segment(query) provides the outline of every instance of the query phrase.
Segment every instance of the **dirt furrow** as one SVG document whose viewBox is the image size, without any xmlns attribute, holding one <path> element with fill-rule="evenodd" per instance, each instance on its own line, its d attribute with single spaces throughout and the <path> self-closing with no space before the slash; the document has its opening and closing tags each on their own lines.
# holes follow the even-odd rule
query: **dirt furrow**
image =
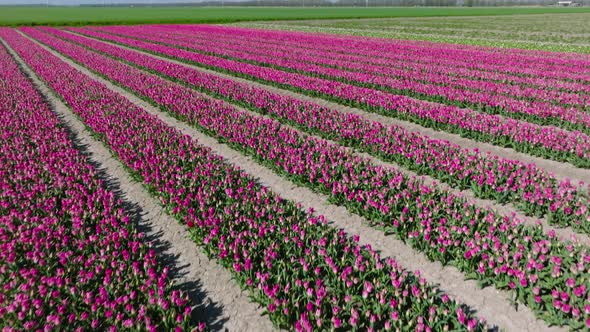
<svg viewBox="0 0 590 332">
<path fill-rule="evenodd" d="M 477 206 L 483 208 L 489 207 L 505 215 L 509 215 L 514 214 L 514 216 L 522 220 L 529 225 L 535 225 L 540 224 L 546 233 L 554 231 L 559 238 L 567 240 L 572 240 L 590 246 L 590 236 L 573 231 L 570 227 L 560 228 L 551 226 L 545 218 L 540 218 L 530 217 L 521 212 L 512 204 L 497 204 L 494 200 L 477 198 L 471 190 L 458 190 L 429 176 L 421 176 L 393 162 L 387 162 L 366 153 L 357 152 L 350 148 L 346 149 L 358 156 L 369 159 L 374 163 L 386 167 L 393 167 L 412 177 L 420 177 L 429 185 L 437 184 L 441 188 L 462 196 L 470 200 Z M 256 116 L 261 116 L 260 114 L 237 105 L 221 100 L 225 104 L 231 105 L 233 107 Z M 183 63 L 161 57 L 148 53 L 140 52 L 142 53 L 157 58 L 176 63 Z M 184 64 L 183 65 L 199 70 L 203 70 L 200 67 Z M 201 95 L 207 98 L 216 99 L 203 93 L 197 92 Z M 289 125 L 284 125 L 301 133 L 302 131 Z M 270 116 L 262 115 L 264 118 L 273 119 Z M 333 144 L 339 143 L 329 140 L 325 140 Z M 275 91 L 280 89 L 273 88 Z M 213 71 L 213 74 L 219 74 Z M 267 85 L 263 88 L 269 88 Z"/>
<path fill-rule="evenodd" d="M 7 45 L 9 51 L 33 82 L 78 141 L 84 145 L 90 158 L 102 171 L 107 181 L 117 187 L 124 202 L 137 208 L 139 227 L 153 244 L 159 255 L 172 272 L 172 279 L 177 286 L 188 294 L 192 302 L 197 304 L 193 313 L 195 320 L 206 322 L 209 327 L 215 330 L 244 331 L 274 331 L 273 325 L 267 318 L 261 315 L 263 311 L 257 304 L 250 302 L 246 292 L 242 292 L 237 284 L 232 280 L 229 271 L 208 258 L 194 242 L 188 237 L 188 233 L 183 226 L 166 213 L 157 200 L 150 195 L 139 182 L 133 180 L 124 168 L 122 163 L 115 159 L 103 144 L 94 139 L 84 125 L 70 109 L 57 98 L 45 83 L 41 81 L 13 50 Z"/>
<path fill-rule="evenodd" d="M 236 81 L 265 89 L 275 93 L 299 99 L 313 102 L 325 107 L 348 113 L 359 115 L 373 121 L 377 121 L 385 125 L 392 125 L 401 126 L 408 130 L 428 136 L 435 139 L 445 140 L 462 147 L 472 149 L 476 148 L 483 153 L 489 152 L 501 157 L 520 161 L 526 163 L 533 163 L 553 174 L 559 180 L 571 179 L 574 184 L 579 181 L 590 182 L 590 169 L 579 168 L 569 164 L 555 161 L 533 156 L 513 150 L 515 149 L 501 147 L 486 143 L 480 142 L 454 134 L 427 128 L 411 122 L 397 119 L 366 111 L 356 108 L 346 106 L 317 97 L 312 97 L 299 93 L 227 74 L 193 65 L 180 61 L 161 56 L 113 43 L 100 40 L 103 42 L 116 46 L 131 50 L 173 63 L 178 64 L 208 73 L 231 79 Z M 68 31 L 83 37 L 91 38 L 83 35 Z"/>
<path fill-rule="evenodd" d="M 474 309 L 491 324 L 508 331 L 566 331 L 562 328 L 548 327 L 543 321 L 535 318 L 531 310 L 523 306 L 516 308 L 510 302 L 508 292 L 496 290 L 492 287 L 481 289 L 474 280 L 466 280 L 461 272 L 452 266 L 443 266 L 437 262 L 431 262 L 422 254 L 417 252 L 392 236 L 387 236 L 381 231 L 367 226 L 368 222 L 365 218 L 350 213 L 343 207 L 328 203 L 327 196 L 315 193 L 307 188 L 296 185 L 246 156 L 183 122 L 179 121 L 125 90 L 94 74 L 45 46 L 37 43 L 83 73 L 104 84 L 110 89 L 124 96 L 134 103 L 160 119 L 167 124 L 196 139 L 202 144 L 211 148 L 213 152 L 257 178 L 264 185 L 284 198 L 301 203 L 304 208 L 310 208 L 326 217 L 334 227 L 340 228 L 349 234 L 360 234 L 360 244 L 369 244 L 385 257 L 393 257 L 408 270 L 414 271 L 419 270 L 425 278 L 458 301 L 466 304 Z"/>
</svg>

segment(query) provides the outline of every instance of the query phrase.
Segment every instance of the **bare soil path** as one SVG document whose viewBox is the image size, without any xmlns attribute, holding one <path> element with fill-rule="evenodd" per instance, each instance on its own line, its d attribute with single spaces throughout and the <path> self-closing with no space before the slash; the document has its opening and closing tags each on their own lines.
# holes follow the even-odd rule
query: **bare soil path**
<svg viewBox="0 0 590 332">
<path fill-rule="evenodd" d="M 590 236 L 573 231 L 570 227 L 560 228 L 551 226 L 545 218 L 536 218 L 527 216 L 521 212 L 512 204 L 499 204 L 492 200 L 476 198 L 471 190 L 458 190 L 429 176 L 420 176 L 414 172 L 406 169 L 399 165 L 393 162 L 387 162 L 366 153 L 358 153 L 351 149 L 347 149 L 361 157 L 370 159 L 373 163 L 387 167 L 392 167 L 401 171 L 405 174 L 412 177 L 420 177 L 429 185 L 435 184 L 444 189 L 465 197 L 472 201 L 477 206 L 484 208 L 489 207 L 505 215 L 509 215 L 513 214 L 518 218 L 525 221 L 526 224 L 531 225 L 541 224 L 546 233 L 553 231 L 562 239 L 571 240 L 590 246 Z M 141 53 L 159 59 L 182 65 L 197 70 L 229 78 L 255 86 L 266 89 L 275 93 L 286 95 L 299 99 L 306 100 L 312 100 L 316 102 L 315 98 L 306 97 L 299 94 L 268 86 L 208 70 L 181 62 L 162 57 L 157 56 L 150 53 L 137 51 Z M 398 121 L 391 118 L 346 107 L 340 105 L 337 109 L 345 108 L 353 111 L 343 111 L 357 114 L 366 118 L 383 123 L 395 124 L 391 120 Z M 227 104 L 233 107 L 256 116 L 262 115 L 244 108 L 238 105 L 223 101 Z M 319 103 L 326 107 L 335 108 L 330 105 L 325 104 L 333 104 L 320 99 Z M 216 99 L 202 93 L 198 93 L 204 97 Z M 301 132 L 301 131 L 288 125 L 284 125 L 296 131 Z M 325 140 L 333 144 L 339 144 L 335 141 Z M 475 141 L 469 140 L 472 145 Z M 131 48 L 126 48 L 131 50 L 138 51 Z M 266 118 L 272 118 L 267 116 L 262 116 Z M 122 47 L 116 44 L 111 45 Z"/>
<path fill-rule="evenodd" d="M 411 122 L 397 119 L 355 108 L 346 106 L 320 98 L 307 96 L 307 95 L 238 77 L 212 70 L 203 68 L 195 65 L 146 52 L 114 43 L 100 40 L 105 43 L 141 53 L 147 55 L 208 73 L 227 78 L 253 86 L 265 89 L 274 93 L 312 102 L 328 108 L 334 109 L 344 113 L 349 113 L 359 115 L 373 121 L 377 121 L 385 125 L 392 125 L 401 126 L 410 131 L 422 134 L 435 139 L 444 140 L 459 145 L 464 148 L 472 149 L 476 148 L 483 153 L 489 152 L 502 158 L 506 158 L 520 161 L 526 163 L 533 163 L 542 168 L 552 173 L 559 180 L 571 179 L 574 184 L 580 181 L 590 182 L 590 169 L 581 168 L 565 163 L 546 159 L 519 152 L 513 149 L 501 147 L 490 144 L 477 141 L 454 134 L 427 128 Z M 66 30 L 67 32 L 91 39 L 92 38 Z"/>
<path fill-rule="evenodd" d="M 422 254 L 415 251 L 402 242 L 375 229 L 368 226 L 366 219 L 348 212 L 345 208 L 328 203 L 326 196 L 315 193 L 309 189 L 298 186 L 280 176 L 246 156 L 209 136 L 161 111 L 123 89 L 101 78 L 45 46 L 38 44 L 81 72 L 104 84 L 110 89 L 124 96 L 136 105 L 140 106 L 150 113 L 155 115 L 165 123 L 196 139 L 202 144 L 211 148 L 214 153 L 221 156 L 230 163 L 238 166 L 255 177 L 264 185 L 284 198 L 301 203 L 304 209 L 313 208 L 317 213 L 325 216 L 334 227 L 340 228 L 349 234 L 360 234 L 360 244 L 369 244 L 384 257 L 392 257 L 409 270 L 414 271 L 419 270 L 430 283 L 438 284 L 440 289 L 458 301 L 466 304 L 474 309 L 491 324 L 508 331 L 565 331 L 565 329 L 549 327 L 542 321 L 535 318 L 531 311 L 523 306 L 514 307 L 508 299 L 509 293 L 489 287 L 480 289 L 475 281 L 467 281 L 461 272 L 451 266 L 443 266 L 437 262 L 431 262 Z"/>
<path fill-rule="evenodd" d="M 192 302 L 199 304 L 194 309 L 194 317 L 196 321 L 204 321 L 212 330 L 245 331 L 274 331 L 273 325 L 266 317 L 262 316 L 262 309 L 256 304 L 250 301 L 248 297 L 231 278 L 229 271 L 208 258 L 194 242 L 188 237 L 188 233 L 183 226 L 165 212 L 157 200 L 150 195 L 140 183 L 132 179 L 121 162 L 114 158 L 105 146 L 93 138 L 78 117 L 64 104 L 53 93 L 34 73 L 13 50 L 2 41 L 9 51 L 33 82 L 78 141 L 85 146 L 90 158 L 102 171 L 108 182 L 118 187 L 120 195 L 127 204 L 136 207 L 139 213 L 139 227 L 153 243 L 160 257 L 166 257 L 162 262 L 170 267 L 173 281 L 177 286 L 188 294 Z"/>
</svg>

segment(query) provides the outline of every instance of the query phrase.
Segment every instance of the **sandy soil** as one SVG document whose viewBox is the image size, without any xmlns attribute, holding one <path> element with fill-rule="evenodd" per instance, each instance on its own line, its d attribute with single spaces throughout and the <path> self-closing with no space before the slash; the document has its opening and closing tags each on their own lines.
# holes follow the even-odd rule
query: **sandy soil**
<svg viewBox="0 0 590 332">
<path fill-rule="evenodd" d="M 349 234 L 360 234 L 362 244 L 367 243 L 381 252 L 382 256 L 394 257 L 404 266 L 411 271 L 420 270 L 425 278 L 431 283 L 440 285 L 440 289 L 446 292 L 457 300 L 470 306 L 489 322 L 503 330 L 514 331 L 558 331 L 564 329 L 550 328 L 542 321 L 535 318 L 533 314 L 527 307 L 519 306 L 517 310 L 508 300 L 509 296 L 508 292 L 499 291 L 491 287 L 480 289 L 475 281 L 466 281 L 462 273 L 455 268 L 450 266 L 443 267 L 437 262 L 430 262 L 427 258 L 391 236 L 386 236 L 382 232 L 368 226 L 366 219 L 349 213 L 345 208 L 329 204 L 325 196 L 317 194 L 306 188 L 297 186 L 247 157 L 186 124 L 175 119 L 124 90 L 93 74 L 87 70 L 60 56 L 65 61 L 82 72 L 92 77 L 158 117 L 167 124 L 198 140 L 202 144 L 211 148 L 213 152 L 221 156 L 230 163 L 238 166 L 258 178 L 261 183 L 277 193 L 284 198 L 302 203 L 304 208 L 313 208 L 317 213 L 322 214 L 329 219 L 334 227 L 341 228 Z"/>
<path fill-rule="evenodd" d="M 489 152 L 500 157 L 517 160 L 527 163 L 532 163 L 553 173 L 557 179 L 562 180 L 568 178 L 575 182 L 582 180 L 590 181 L 590 169 L 579 168 L 569 164 L 546 159 L 519 152 L 513 149 L 500 147 L 491 144 L 480 142 L 458 135 L 427 128 L 414 123 L 385 116 L 346 106 L 319 98 L 313 97 L 287 90 L 222 73 L 168 58 L 157 56 L 150 53 L 144 52 L 112 43 L 109 44 L 132 50 L 171 62 L 189 67 L 205 72 L 232 79 L 236 81 L 263 88 L 278 94 L 290 96 L 301 100 L 305 100 L 346 113 L 351 113 L 359 115 L 371 120 L 380 122 L 386 125 L 395 125 L 404 127 L 408 130 L 426 135 L 432 138 L 448 141 L 466 148 L 472 149 L 477 148 L 483 153 Z"/>
<path fill-rule="evenodd" d="M 454 193 L 459 194 L 469 199 L 476 205 L 483 208 L 489 207 L 505 215 L 511 215 L 513 212 L 517 218 L 524 220 L 526 224 L 533 225 L 540 223 L 546 232 L 555 231 L 560 238 L 569 240 L 572 239 L 585 245 L 590 245 L 590 237 L 586 234 L 577 233 L 568 227 L 564 228 L 551 227 L 545 218 L 539 218 L 529 217 L 515 208 L 513 204 L 499 204 L 492 200 L 476 198 L 470 190 L 459 191 L 429 176 L 419 176 L 415 172 L 407 170 L 400 166 L 392 162 L 386 162 L 365 153 L 354 153 L 362 157 L 370 159 L 373 163 L 388 167 L 393 167 L 405 173 L 406 175 L 423 178 L 426 183 L 431 184 L 437 183 L 438 186 Z M 196 66 L 158 56 L 145 52 L 139 52 L 156 58 L 165 60 L 185 66 L 196 70 L 234 79 L 241 82 L 266 89 L 272 92 L 297 98 L 303 100 L 313 101 L 323 106 L 333 108 L 343 112 L 354 113 L 378 122 L 399 125 L 398 120 L 372 113 L 365 112 L 361 110 L 351 108 L 329 102 L 322 99 L 313 98 L 292 92 L 238 78 L 212 71 Z M 260 117 L 260 114 L 250 111 L 232 103 L 232 106 L 246 112 Z M 468 140 L 473 146 L 479 146 L 479 142 Z M 338 143 L 326 140 L 334 144 Z M 407 124 L 402 121 L 402 125 Z M 299 131 L 295 128 L 290 128 Z"/>
<path fill-rule="evenodd" d="M 65 125 L 84 146 L 90 158 L 103 172 L 108 182 L 117 187 L 124 201 L 139 210 L 139 227 L 153 243 L 164 263 L 170 267 L 174 283 L 181 289 L 187 293 L 193 302 L 198 304 L 194 309 L 194 320 L 207 322 L 208 326 L 214 330 L 243 331 L 270 331 L 275 330 L 269 320 L 261 315 L 262 311 L 257 304 L 250 302 L 246 292 L 241 291 L 238 285 L 232 280 L 229 272 L 214 261 L 208 259 L 196 244 L 189 238 L 185 228 L 170 216 L 165 213 L 159 202 L 148 193 L 141 184 L 133 180 L 123 167 L 122 163 L 113 157 L 103 144 L 92 138 L 82 122 L 51 91 L 18 57 L 19 64 L 50 103 Z M 17 57 L 13 50 L 9 48 L 10 53 Z"/>
</svg>

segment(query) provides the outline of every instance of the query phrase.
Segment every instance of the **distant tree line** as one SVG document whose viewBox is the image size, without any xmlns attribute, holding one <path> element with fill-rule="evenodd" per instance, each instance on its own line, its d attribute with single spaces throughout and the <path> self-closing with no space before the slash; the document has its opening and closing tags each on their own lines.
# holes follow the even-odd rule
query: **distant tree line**
<svg viewBox="0 0 590 332">
<path fill-rule="evenodd" d="M 305 7 L 368 7 L 411 6 L 446 7 L 454 6 L 475 7 L 518 6 L 548 6 L 557 5 L 558 0 L 248 0 L 244 1 L 228 0 L 206 0 L 208 1 L 196 2 L 160 3 L 147 4 L 127 3 L 109 3 L 109 6 L 128 6 L 130 5 L 138 7 L 145 6 L 169 6 L 173 5 L 182 6 L 218 6 L 222 5 L 231 6 L 246 6 Z M 590 0 L 572 0 L 576 3 L 586 6 L 590 6 Z M 102 6 L 99 4 L 80 4 L 80 6 Z"/>
<path fill-rule="evenodd" d="M 558 0 L 339 0 L 335 1 L 323 0 L 252 0 L 248 1 L 235 2 L 227 1 L 227 4 L 243 6 L 310 6 L 326 6 L 361 7 L 365 6 L 372 7 L 403 6 L 455 6 L 478 7 L 513 6 L 547 6 L 556 5 Z M 590 6 L 590 0 L 573 0 L 574 2 L 579 3 L 585 6 Z M 215 1 L 207 1 L 206 5 L 219 5 L 219 0 Z"/>
<path fill-rule="evenodd" d="M 225 4 L 233 6 L 283 6 L 288 7 L 299 6 L 312 7 L 317 6 L 328 7 L 332 6 L 337 7 L 366 7 L 411 6 L 454 6 L 477 7 L 514 6 L 547 6 L 556 5 L 559 0 L 336 0 L 332 1 L 328 0 L 252 0 L 235 2 L 230 0 L 224 0 Z M 221 0 L 207 1 L 197 4 L 207 6 L 218 6 Z M 585 6 L 590 6 L 590 0 L 573 0 L 574 2 L 579 3 Z"/>
</svg>

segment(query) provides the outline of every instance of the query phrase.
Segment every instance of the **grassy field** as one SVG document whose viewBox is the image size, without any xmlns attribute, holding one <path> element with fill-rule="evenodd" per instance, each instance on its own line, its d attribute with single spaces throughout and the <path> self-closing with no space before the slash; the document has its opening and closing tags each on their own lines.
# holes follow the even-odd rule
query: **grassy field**
<svg viewBox="0 0 590 332">
<path fill-rule="evenodd" d="M 377 8 L 297 8 L 258 7 L 256 8 L 232 7 L 227 8 L 211 7 L 65 7 L 0 7 L 0 25 L 46 25 L 129 24 L 152 23 L 225 23 L 245 21 L 310 19 L 369 18 L 460 16 L 531 14 L 558 13 L 590 13 L 590 8 L 552 8 L 548 7 L 518 8 L 511 7 L 497 8 L 427 8 L 401 7 Z"/>
<path fill-rule="evenodd" d="M 237 25 L 259 28 L 293 30 L 400 39 L 421 40 L 462 44 L 569 52 L 590 53 L 590 14 L 586 11 L 580 11 L 575 14 L 553 14 L 508 16 L 448 17 L 413 17 L 378 19 L 340 20 L 317 20 L 270 22 L 244 22 Z"/>
</svg>

